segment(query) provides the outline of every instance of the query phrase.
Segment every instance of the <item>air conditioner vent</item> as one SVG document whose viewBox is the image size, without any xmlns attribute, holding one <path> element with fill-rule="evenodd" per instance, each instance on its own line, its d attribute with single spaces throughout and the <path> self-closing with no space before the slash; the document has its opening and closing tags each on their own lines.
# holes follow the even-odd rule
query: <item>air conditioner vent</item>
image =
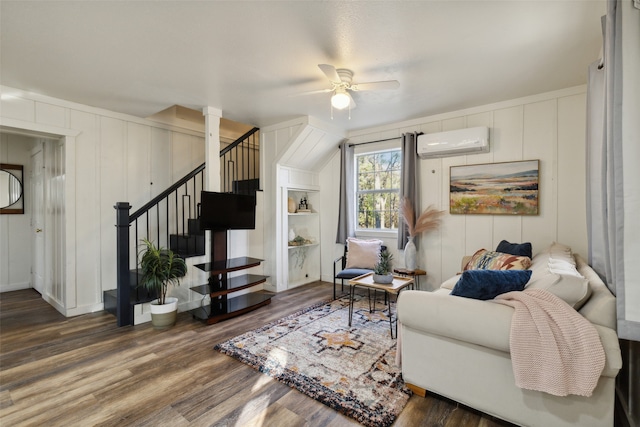
<svg viewBox="0 0 640 427">
<path fill-rule="evenodd" d="M 419 135 L 417 143 L 417 154 L 422 158 L 432 158 L 470 154 L 476 154 L 489 152 L 489 127 L 475 127 L 444 132 Z"/>
</svg>

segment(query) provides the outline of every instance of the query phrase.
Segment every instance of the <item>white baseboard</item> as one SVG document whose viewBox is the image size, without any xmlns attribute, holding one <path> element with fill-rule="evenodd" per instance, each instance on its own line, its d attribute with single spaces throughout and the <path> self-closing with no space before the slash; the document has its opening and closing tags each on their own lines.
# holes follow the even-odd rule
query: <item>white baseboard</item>
<svg viewBox="0 0 640 427">
<path fill-rule="evenodd" d="M 22 282 L 18 283 L 4 284 L 0 285 L 0 293 L 27 289 L 31 288 L 31 286 L 29 282 Z"/>
</svg>

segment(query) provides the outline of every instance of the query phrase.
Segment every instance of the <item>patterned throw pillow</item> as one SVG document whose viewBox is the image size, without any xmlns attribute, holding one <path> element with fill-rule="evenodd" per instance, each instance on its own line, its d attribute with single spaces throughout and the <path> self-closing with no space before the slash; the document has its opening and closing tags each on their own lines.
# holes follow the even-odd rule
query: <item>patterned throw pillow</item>
<svg viewBox="0 0 640 427">
<path fill-rule="evenodd" d="M 531 265 L 531 260 L 529 257 L 512 255 L 493 251 L 489 251 L 485 249 L 479 249 L 468 262 L 463 270 L 527 270 Z"/>
</svg>

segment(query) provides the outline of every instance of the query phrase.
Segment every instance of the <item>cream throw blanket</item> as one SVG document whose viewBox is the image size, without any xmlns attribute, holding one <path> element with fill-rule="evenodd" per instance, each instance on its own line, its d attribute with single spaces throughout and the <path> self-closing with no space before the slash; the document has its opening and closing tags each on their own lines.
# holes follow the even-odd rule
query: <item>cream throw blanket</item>
<svg viewBox="0 0 640 427">
<path fill-rule="evenodd" d="M 525 290 L 521 292 L 510 292 L 499 295 L 492 301 L 514 307 L 510 336 L 510 346 L 513 371 L 517 386 L 521 388 L 540 391 L 559 396 L 573 394 L 583 396 L 591 396 L 605 365 L 605 353 L 598 334 L 594 326 L 564 301 L 547 291 L 540 289 Z"/>
</svg>

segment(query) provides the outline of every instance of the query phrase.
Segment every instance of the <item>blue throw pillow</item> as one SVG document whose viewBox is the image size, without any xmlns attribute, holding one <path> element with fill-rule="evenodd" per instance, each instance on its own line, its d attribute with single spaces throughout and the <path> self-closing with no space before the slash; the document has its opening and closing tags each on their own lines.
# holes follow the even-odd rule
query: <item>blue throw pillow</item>
<svg viewBox="0 0 640 427">
<path fill-rule="evenodd" d="M 533 273 L 529 270 L 465 270 L 453 289 L 451 295 L 483 300 L 493 299 L 500 294 L 512 291 L 522 291 Z"/>
<path fill-rule="evenodd" d="M 496 252 L 506 253 L 511 255 L 522 256 L 526 256 L 532 259 L 532 246 L 529 242 L 518 244 L 514 243 L 510 243 L 506 240 L 502 240 L 498 245 L 496 249 Z"/>
</svg>

